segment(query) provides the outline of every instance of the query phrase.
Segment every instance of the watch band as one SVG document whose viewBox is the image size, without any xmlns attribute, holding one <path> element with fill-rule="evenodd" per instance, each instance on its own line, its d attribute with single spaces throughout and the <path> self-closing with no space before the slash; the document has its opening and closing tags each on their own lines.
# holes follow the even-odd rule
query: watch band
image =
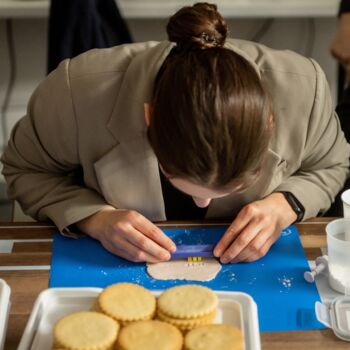
<svg viewBox="0 0 350 350">
<path fill-rule="evenodd" d="M 291 192 L 285 191 L 280 191 L 280 193 L 282 193 L 289 204 L 297 216 L 297 218 L 294 223 L 296 222 L 300 222 L 303 218 L 305 213 L 305 209 L 303 205 L 300 202 Z"/>
</svg>

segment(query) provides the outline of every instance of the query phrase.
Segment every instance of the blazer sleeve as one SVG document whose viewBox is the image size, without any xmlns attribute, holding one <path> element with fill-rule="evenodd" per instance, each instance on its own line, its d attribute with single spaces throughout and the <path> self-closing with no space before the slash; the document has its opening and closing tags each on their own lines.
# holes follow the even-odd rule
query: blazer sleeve
<svg viewBox="0 0 350 350">
<path fill-rule="evenodd" d="M 77 136 L 77 127 L 69 80 L 69 60 L 64 60 L 38 87 L 33 94 L 28 105 L 27 113 L 14 127 L 7 147 L 1 159 L 3 166 L 3 174 L 8 184 L 8 191 L 11 198 L 18 200 L 25 213 L 38 220 L 51 219 L 62 233 L 69 232 L 68 226 L 98 211 L 106 204 L 104 199 L 95 191 L 84 186 L 81 179 L 76 174 L 80 171 Z"/>
<path fill-rule="evenodd" d="M 314 101 L 310 116 L 299 169 L 279 186 L 274 191 L 288 191 L 292 192 L 305 208 L 305 212 L 304 219 L 324 213 L 330 206 L 336 195 L 341 189 L 349 174 L 349 166 L 350 146 L 346 141 L 337 116 L 333 108 L 331 96 L 325 76 L 321 68 L 316 62 L 312 60 L 316 71 L 316 82 L 314 96 Z"/>
</svg>

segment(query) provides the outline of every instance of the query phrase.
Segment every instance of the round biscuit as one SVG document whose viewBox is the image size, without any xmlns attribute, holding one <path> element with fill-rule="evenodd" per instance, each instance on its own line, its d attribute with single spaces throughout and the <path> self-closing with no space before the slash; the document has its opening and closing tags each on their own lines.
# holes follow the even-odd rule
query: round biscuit
<svg viewBox="0 0 350 350">
<path fill-rule="evenodd" d="M 79 350 L 88 350 L 92 349 L 101 350 L 107 350 L 111 348 L 115 342 L 117 338 L 119 328 L 119 324 L 113 319 L 100 313 L 88 311 L 83 311 L 70 314 L 60 319 L 54 326 L 54 340 L 55 348 L 59 348 Z"/>
<path fill-rule="evenodd" d="M 181 332 L 176 327 L 164 322 L 156 320 L 152 320 L 150 321 L 136 321 L 123 328 L 120 332 L 117 342 L 117 348 L 125 350 L 182 350 L 183 338 Z"/>
<path fill-rule="evenodd" d="M 184 350 L 216 350 L 218 349 L 223 350 L 244 350 L 244 341 L 242 333 L 238 328 L 230 325 L 224 324 L 217 324 L 211 325 L 201 326 L 190 331 L 186 334 L 184 342 Z"/>
<path fill-rule="evenodd" d="M 202 317 L 211 313 L 216 309 L 218 303 L 218 299 L 215 293 L 209 288 L 199 285 L 183 285 L 170 288 L 164 291 L 158 298 L 158 308 L 161 313 L 172 318 L 185 319 L 192 319 Z"/>
<path fill-rule="evenodd" d="M 98 298 L 98 306 L 102 312 L 123 323 L 133 321 L 151 319 L 155 313 L 156 307 L 156 300 L 150 291 L 141 286 L 130 283 L 117 283 L 109 286 L 102 291 Z"/>
</svg>

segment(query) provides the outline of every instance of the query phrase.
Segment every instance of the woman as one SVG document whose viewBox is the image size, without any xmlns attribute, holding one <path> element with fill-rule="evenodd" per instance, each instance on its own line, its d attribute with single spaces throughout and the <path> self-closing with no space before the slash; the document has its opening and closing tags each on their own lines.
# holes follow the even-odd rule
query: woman
<svg viewBox="0 0 350 350">
<path fill-rule="evenodd" d="M 8 147 L 2 159 L 10 194 L 19 201 L 26 212 L 39 220 L 52 219 L 62 232 L 71 235 L 76 228 L 101 242 L 108 251 L 132 261 L 160 261 L 169 259 L 176 246 L 151 221 L 192 218 L 231 217 L 232 223 L 215 248 L 214 253 L 223 263 L 255 260 L 264 255 L 278 238 L 282 229 L 295 222 L 325 212 L 348 176 L 349 147 L 345 140 L 334 111 L 325 77 L 317 63 L 290 51 L 277 51 L 255 43 L 227 39 L 227 26 L 214 5 L 199 3 L 191 7 L 185 7 L 171 17 L 167 27 L 169 41 L 141 43 L 90 51 L 71 60 L 66 60 L 40 84 L 30 100 L 27 114 L 15 127 Z"/>
</svg>

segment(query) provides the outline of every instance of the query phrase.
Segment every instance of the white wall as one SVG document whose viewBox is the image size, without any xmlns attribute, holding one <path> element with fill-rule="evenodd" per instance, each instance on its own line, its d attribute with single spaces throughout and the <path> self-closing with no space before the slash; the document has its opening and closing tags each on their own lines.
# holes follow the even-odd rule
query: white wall
<svg viewBox="0 0 350 350">
<path fill-rule="evenodd" d="M 46 70 L 47 34 L 47 19 L 12 19 L 16 54 L 17 76 L 15 85 L 8 112 L 6 116 L 8 121 L 9 129 L 25 112 L 26 104 L 31 93 L 40 80 L 44 78 Z M 291 49 L 305 55 L 311 20 L 303 18 L 296 18 L 290 19 L 280 18 L 275 19 L 271 27 L 261 41 L 269 46 L 282 49 Z M 315 26 L 315 40 L 311 54 L 321 65 L 327 74 L 334 97 L 336 94 L 336 64 L 329 54 L 328 47 L 336 26 L 336 18 L 320 18 L 314 20 Z M 128 22 L 135 41 L 154 40 L 166 39 L 165 29 L 166 20 L 160 19 L 144 20 L 140 19 L 128 20 Z M 9 75 L 9 65 L 5 31 L 5 19 L 0 19 L 0 106 L 2 105 Z M 264 19 L 232 19 L 227 21 L 230 28 L 231 36 L 248 39 L 252 38 L 263 23 Z M 0 137 L 0 145 L 3 146 L 4 140 Z"/>
</svg>

